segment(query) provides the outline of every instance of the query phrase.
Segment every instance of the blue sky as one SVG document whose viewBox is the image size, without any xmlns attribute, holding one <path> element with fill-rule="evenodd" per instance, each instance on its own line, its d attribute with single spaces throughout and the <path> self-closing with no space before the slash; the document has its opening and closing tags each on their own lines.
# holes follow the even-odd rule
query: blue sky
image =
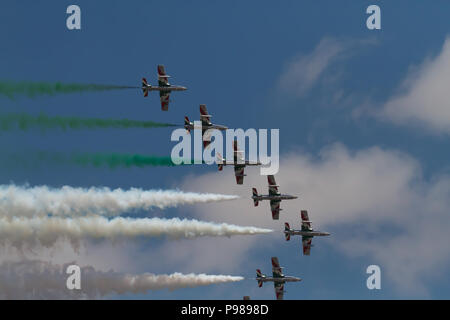
<svg viewBox="0 0 450 320">
<path fill-rule="evenodd" d="M 385 169 L 392 163 L 393 182 L 399 171 L 405 170 L 398 196 L 374 193 L 369 204 L 355 206 L 354 213 L 330 219 L 334 212 L 325 206 L 330 201 L 322 195 L 323 207 L 304 207 L 319 202 L 297 199 L 294 204 L 282 205 L 287 220 L 297 228 L 299 209 L 309 209 L 314 226 L 334 233 L 330 238 L 315 239 L 311 257 L 301 256 L 298 238 L 286 243 L 280 231 L 284 217 L 272 226 L 277 234 L 249 239 L 214 239 L 218 249 L 200 250 L 205 240 L 182 240 L 169 244 L 163 239 L 116 245 L 107 243 L 93 244 L 84 256 L 63 253 L 68 260 L 79 260 L 103 268 L 110 266 L 120 272 L 216 272 L 253 277 L 255 268 L 270 272 L 270 256 L 278 255 L 286 273 L 304 278 L 301 284 L 288 284 L 285 297 L 291 299 L 320 299 L 449 298 L 450 281 L 445 271 L 450 259 L 448 244 L 440 244 L 439 257 L 410 273 L 411 277 L 420 275 L 419 285 L 410 279 L 395 279 L 401 264 L 385 263 L 390 260 L 371 245 L 348 250 L 335 242 L 371 240 L 386 247 L 389 254 L 422 249 L 421 238 L 405 237 L 405 242 L 417 241 L 416 246 L 399 247 L 390 253 L 391 241 L 404 222 L 388 210 L 394 198 L 428 194 L 429 190 L 440 189 L 419 203 L 437 203 L 445 209 L 449 165 L 448 130 L 436 129 L 432 122 L 393 120 L 390 115 L 377 115 L 397 96 L 414 90 L 414 86 L 403 89 L 402 82 L 428 78 L 413 75 L 414 69 L 425 70 L 427 61 L 437 62 L 450 30 L 448 15 L 450 3 L 443 1 L 428 3 L 421 1 L 280 1 L 170 1 L 77 1 L 82 13 L 81 30 L 69 31 L 66 27 L 66 7 L 74 2 L 3 1 L 0 7 L 0 67 L 2 80 L 50 81 L 138 85 L 142 76 L 155 83 L 156 64 L 164 64 L 173 84 L 187 85 L 189 91 L 173 94 L 169 112 L 161 112 L 156 93 L 144 99 L 139 90 L 131 90 L 11 99 L 0 97 L 2 111 L 20 111 L 36 114 L 43 111 L 51 115 L 143 119 L 181 124 L 185 115 L 197 120 L 199 103 L 205 103 L 216 122 L 236 128 L 280 128 L 280 153 L 288 158 L 284 167 L 282 158 L 279 180 L 282 192 L 307 195 L 310 186 L 295 191 L 295 180 L 287 179 L 311 169 L 310 181 L 316 186 L 320 172 L 352 171 L 352 166 L 358 166 L 358 170 Z M 247 182 L 237 191 L 231 171 L 217 173 L 215 167 L 141 168 L 115 169 L 38 164 L 30 167 L 0 167 L 2 183 L 58 186 L 67 185 L 85 187 L 93 186 L 157 188 L 180 188 L 186 191 L 217 187 L 224 193 L 244 192 L 250 194 L 251 183 L 258 183 L 258 189 L 266 190 L 266 179 L 249 170 Z M 115 152 L 169 155 L 174 144 L 170 140 L 171 129 L 93 130 L 61 131 L 1 132 L 0 144 L 4 154 L 42 150 L 69 152 Z M 241 299 L 243 295 L 272 300 L 274 293 L 270 284 L 259 290 L 252 279 L 238 283 L 173 291 L 157 291 L 142 295 L 113 296 L 117 298 L 170 299 Z M 226 215 L 227 204 L 187 207 L 139 214 L 164 217 L 192 217 L 221 222 L 222 217 L 231 223 L 252 225 L 252 220 L 240 220 Z M 287 88 L 282 80 L 301 83 L 306 81 L 303 72 L 288 74 L 296 63 L 306 66 L 333 47 L 339 52 L 326 60 L 318 78 L 310 83 L 307 90 L 299 94 L 297 87 Z M 382 271 L 382 291 L 366 289 L 366 267 L 371 264 L 379 264 Z M 374 3 L 381 7 L 382 30 L 366 29 L 366 7 Z M 254 210 L 247 198 L 232 208 L 244 215 L 250 210 L 261 215 L 270 215 L 267 203 Z M 192 247 L 191 258 L 211 261 L 203 268 L 183 258 L 168 257 L 179 254 L 176 247 Z M 227 256 L 239 242 L 246 243 L 246 250 L 231 256 L 234 266 L 214 264 L 218 256 Z M 414 207 L 414 199 L 394 207 L 403 210 Z M 372 210 L 385 210 L 382 220 L 373 220 Z M 368 177 L 390 176 L 389 171 L 367 173 Z M 408 256 L 403 267 L 407 271 L 416 262 Z M 436 219 L 444 219 L 443 226 L 449 222 L 444 212 L 438 211 Z M 258 221 L 254 225 L 267 226 L 268 220 Z M 336 181 L 322 184 L 340 187 Z M 386 186 L 389 182 L 383 181 L 373 187 Z M 320 179 L 331 179 L 336 176 L 321 175 Z M 407 233 L 413 233 L 417 226 L 411 225 Z M 342 167 L 332 168 L 342 158 Z"/>
</svg>

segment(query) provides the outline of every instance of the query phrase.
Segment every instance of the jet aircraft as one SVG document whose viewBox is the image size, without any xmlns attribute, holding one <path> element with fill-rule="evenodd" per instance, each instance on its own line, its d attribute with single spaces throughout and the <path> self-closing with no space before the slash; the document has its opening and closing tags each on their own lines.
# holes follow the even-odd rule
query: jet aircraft
<svg viewBox="0 0 450 320">
<path fill-rule="evenodd" d="M 166 74 L 165 69 L 163 65 L 158 65 L 157 69 L 158 73 L 158 86 L 152 86 L 147 82 L 146 78 L 142 78 L 142 90 L 145 98 L 147 97 L 149 91 L 159 91 L 161 104 L 162 111 L 168 111 L 170 94 L 173 91 L 184 91 L 188 89 L 183 86 L 175 86 L 170 84 L 168 80 L 170 76 Z"/>
<path fill-rule="evenodd" d="M 252 162 L 245 160 L 242 156 L 243 151 L 238 150 L 237 140 L 233 140 L 234 157 L 233 162 L 227 163 L 226 159 L 222 157 L 220 153 L 217 153 L 217 158 L 218 170 L 221 171 L 223 170 L 223 166 L 228 165 L 233 165 L 237 184 L 242 185 L 244 180 L 244 168 L 247 166 L 254 166 L 261 165 L 261 162 L 257 161 L 256 162 Z"/>
<path fill-rule="evenodd" d="M 328 236 L 331 234 L 327 232 L 316 231 L 312 229 L 311 225 L 311 221 L 309 221 L 308 213 L 306 210 L 302 210 L 301 213 L 302 225 L 300 230 L 291 229 L 287 221 L 285 224 L 285 228 L 284 232 L 286 241 L 289 241 L 291 236 L 296 235 L 301 235 L 302 237 L 303 255 L 310 255 L 310 251 L 312 246 L 312 238 L 315 236 Z"/>
<path fill-rule="evenodd" d="M 254 202 L 254 207 L 258 206 L 259 201 L 270 200 L 270 204 L 272 213 L 272 217 L 275 221 L 279 219 L 279 214 L 282 209 L 280 207 L 281 200 L 297 199 L 299 197 L 293 195 L 281 194 L 278 190 L 278 186 L 273 175 L 268 175 L 268 187 L 269 195 L 258 195 L 257 188 L 252 188 L 252 192 L 253 194 L 252 198 Z"/>
<path fill-rule="evenodd" d="M 225 126 L 211 123 L 210 118 L 212 117 L 208 112 L 205 104 L 201 104 L 200 107 L 200 115 L 202 134 L 203 145 L 205 149 L 211 142 L 211 137 L 208 137 L 206 133 L 206 136 L 205 133 L 208 129 L 225 130 L 229 129 Z M 194 122 L 189 121 L 189 117 L 185 116 L 184 128 L 186 129 L 189 134 L 191 130 L 196 129 L 194 126 Z"/>
<path fill-rule="evenodd" d="M 297 282 L 303 280 L 299 278 L 291 276 L 287 276 L 282 273 L 282 267 L 280 267 L 279 262 L 277 257 L 271 257 L 272 265 L 272 277 L 262 274 L 258 268 L 256 271 L 257 275 L 256 279 L 259 287 L 263 287 L 262 286 L 264 282 L 273 282 L 274 284 L 275 292 L 277 300 L 283 300 L 284 294 L 284 286 L 285 282 Z"/>
</svg>

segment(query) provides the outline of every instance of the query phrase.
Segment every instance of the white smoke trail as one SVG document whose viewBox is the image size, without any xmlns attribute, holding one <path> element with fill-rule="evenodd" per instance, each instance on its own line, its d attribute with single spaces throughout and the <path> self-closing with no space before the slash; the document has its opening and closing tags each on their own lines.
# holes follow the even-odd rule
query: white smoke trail
<svg viewBox="0 0 450 320">
<path fill-rule="evenodd" d="M 165 236 L 173 239 L 202 237 L 207 236 L 216 237 L 220 236 L 247 235 L 262 234 L 272 232 L 272 230 L 246 226 L 240 226 L 223 223 L 216 223 L 175 218 L 171 219 L 149 218 L 138 219 L 118 217 L 111 219 L 99 216 L 92 216 L 88 217 L 69 218 L 53 217 L 36 217 L 32 218 L 16 217 L 6 217 L 0 218 L 0 244 L 6 245 L 10 244 L 18 248 L 34 246 L 38 243 L 46 247 L 52 246 L 61 238 L 68 239 L 74 247 L 78 247 L 85 238 L 93 239 L 122 240 L 139 237 L 158 237 Z"/>
<path fill-rule="evenodd" d="M 109 216 L 116 216 L 128 211 L 156 207 L 162 209 L 169 207 L 176 207 L 180 205 L 221 201 L 237 199 L 239 196 L 202 193 L 196 193 L 171 190 L 145 190 L 134 188 L 128 190 L 116 189 L 112 190 L 106 187 L 100 188 L 75 188 L 67 186 L 57 189 L 44 186 L 28 187 L 21 187 L 14 185 L 0 185 L 0 216 L 25 216 L 29 217 L 53 215 L 76 216 L 90 214 L 97 214 Z"/>
<path fill-rule="evenodd" d="M 224 275 L 190 274 L 184 274 L 178 273 L 158 275 L 147 273 L 133 275 L 110 271 L 106 272 L 95 270 L 92 266 L 80 267 L 80 290 L 69 290 L 66 284 L 69 276 L 66 272 L 68 266 L 77 263 L 69 263 L 61 266 L 38 260 L 27 260 L 19 262 L 4 262 L 0 267 L 0 299 L 62 299 L 85 298 L 98 298 L 110 294 L 145 293 L 151 290 L 160 290 L 165 289 L 172 290 L 216 284 L 241 281 L 243 277 Z"/>
</svg>

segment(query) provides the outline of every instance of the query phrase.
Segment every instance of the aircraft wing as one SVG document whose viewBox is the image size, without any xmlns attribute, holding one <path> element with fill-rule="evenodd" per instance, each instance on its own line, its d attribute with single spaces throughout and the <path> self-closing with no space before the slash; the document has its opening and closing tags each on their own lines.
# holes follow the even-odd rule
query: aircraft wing
<svg viewBox="0 0 450 320">
<path fill-rule="evenodd" d="M 284 276 L 282 273 L 282 269 L 280 265 L 277 257 L 272 257 L 271 259 L 272 265 L 272 269 L 273 277 L 276 278 L 283 278 Z M 280 281 L 275 281 L 274 284 L 275 292 L 277 300 L 283 300 L 284 294 L 284 281 L 282 280 Z"/>
<path fill-rule="evenodd" d="M 270 203 L 272 214 L 272 216 L 273 220 L 277 220 L 279 219 L 280 207 L 280 201 L 277 201 L 271 200 Z"/>
<path fill-rule="evenodd" d="M 273 257 L 271 258 L 272 266 L 272 270 L 273 276 L 274 278 L 279 277 L 277 278 L 282 277 L 282 273 L 280 265 L 277 257 Z"/>
<path fill-rule="evenodd" d="M 236 180 L 237 184 L 242 185 L 244 180 L 244 166 L 235 165 L 234 168 Z"/>
<path fill-rule="evenodd" d="M 276 183 L 275 179 L 273 175 L 268 175 L 268 183 L 269 195 L 275 195 L 279 194 L 278 187 L 276 184 Z"/>
<path fill-rule="evenodd" d="M 168 111 L 170 95 L 170 92 L 168 91 L 160 91 L 161 109 L 164 111 Z"/>
<path fill-rule="evenodd" d="M 274 282 L 275 293 L 276 295 L 277 300 L 283 300 L 284 296 L 284 283 Z"/>
<path fill-rule="evenodd" d="M 159 86 L 170 86 L 169 82 L 168 81 L 169 76 L 166 74 L 165 69 L 163 65 L 158 65 L 157 69 L 158 73 L 158 78 Z"/>
<path fill-rule="evenodd" d="M 312 244 L 312 238 L 310 237 L 302 237 L 303 254 L 306 255 L 310 255 L 310 252 Z"/>
<path fill-rule="evenodd" d="M 208 147 L 211 142 L 211 131 L 207 132 L 207 129 L 202 129 L 202 135 L 203 147 L 206 148 Z"/>
<path fill-rule="evenodd" d="M 312 229 L 311 225 L 311 221 L 309 219 L 307 210 L 301 210 L 302 229 L 303 230 L 310 230 Z"/>
<path fill-rule="evenodd" d="M 243 163 L 245 163 L 244 158 L 242 155 L 243 153 L 244 152 L 238 149 L 238 144 L 236 140 L 233 141 L 234 158 L 234 162 L 237 163 L 240 161 Z"/>
<path fill-rule="evenodd" d="M 205 104 L 201 104 L 200 107 L 200 119 L 202 123 L 202 125 L 210 126 L 211 124 L 210 119 L 211 115 L 209 115 Z"/>
</svg>

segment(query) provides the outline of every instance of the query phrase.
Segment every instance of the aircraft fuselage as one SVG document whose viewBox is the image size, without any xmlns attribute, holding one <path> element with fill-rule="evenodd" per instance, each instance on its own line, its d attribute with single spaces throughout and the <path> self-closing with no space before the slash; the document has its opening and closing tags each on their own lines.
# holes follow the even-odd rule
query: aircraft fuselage
<svg viewBox="0 0 450 320">
<path fill-rule="evenodd" d="M 291 282 L 298 282 L 302 280 L 301 278 L 291 276 L 275 277 L 266 276 L 264 277 L 257 277 L 256 280 L 264 282 L 276 282 L 280 283 Z"/>
<path fill-rule="evenodd" d="M 285 194 L 280 194 L 278 195 L 257 195 L 252 196 L 252 199 L 255 200 L 259 201 L 266 200 L 276 200 L 274 201 L 280 200 L 278 201 L 285 200 L 296 199 L 299 197 Z"/>
<path fill-rule="evenodd" d="M 210 129 L 219 130 L 226 130 L 229 128 L 227 127 L 222 125 L 218 125 L 214 124 L 208 125 L 202 124 L 201 128 L 199 127 L 198 129 L 206 130 Z M 190 122 L 191 123 L 184 125 L 185 129 L 190 130 L 197 129 L 194 125 L 194 123 Z"/>
<path fill-rule="evenodd" d="M 210 125 L 202 125 L 203 129 L 207 129 L 205 130 L 211 129 L 222 130 L 226 130 L 229 128 L 227 127 L 222 125 L 212 124 Z"/>
<path fill-rule="evenodd" d="M 320 236 L 329 236 L 330 234 L 331 233 L 318 231 L 310 230 L 311 231 L 305 230 L 298 230 L 290 229 L 292 230 L 287 231 L 289 230 L 284 231 L 285 234 L 293 235 L 297 235 L 309 237 Z"/>
<path fill-rule="evenodd" d="M 229 162 L 225 159 L 223 159 L 221 165 L 232 165 L 236 167 L 254 166 L 258 166 L 262 164 L 259 161 L 255 162 L 251 162 L 247 160 L 240 162 L 242 161 L 237 161 Z"/>
<path fill-rule="evenodd" d="M 156 86 L 146 85 L 148 86 L 144 86 L 143 89 L 146 89 L 150 91 L 162 91 L 166 92 L 175 91 L 183 91 L 187 90 L 187 88 L 182 86 Z"/>
</svg>

